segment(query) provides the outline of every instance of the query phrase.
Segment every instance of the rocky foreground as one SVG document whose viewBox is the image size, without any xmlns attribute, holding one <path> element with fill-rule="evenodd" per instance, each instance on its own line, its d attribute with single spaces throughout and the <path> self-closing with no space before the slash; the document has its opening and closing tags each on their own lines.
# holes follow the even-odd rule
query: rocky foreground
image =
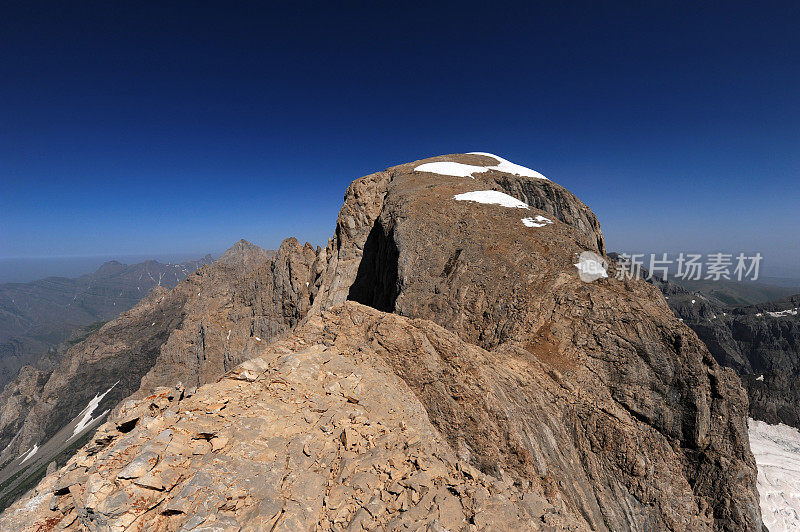
<svg viewBox="0 0 800 532">
<path fill-rule="evenodd" d="M 755 462 L 748 443 L 746 394 L 733 370 L 720 367 L 696 335 L 673 315 L 658 289 L 640 280 L 581 282 L 575 263 L 580 252 L 606 253 L 596 216 L 567 190 L 532 171 L 487 154 L 460 154 L 417 161 L 363 177 L 350 185 L 329 246 L 315 249 L 288 239 L 274 258 L 231 269 L 216 264 L 131 311 L 148 316 L 167 301 L 175 323 L 133 333 L 120 322 L 108 324 L 90 343 L 117 326 L 148 346 L 148 362 L 139 364 L 140 387 L 72 458 L 0 516 L 1 530 L 303 530 L 418 529 L 442 530 L 762 530 Z M 97 385 L 105 386 L 114 356 L 104 352 Z M 10 443 L 22 447 L 36 440 L 34 421 L 26 421 L 26 443 Z M 98 351 L 76 348 L 73 364 Z"/>
</svg>

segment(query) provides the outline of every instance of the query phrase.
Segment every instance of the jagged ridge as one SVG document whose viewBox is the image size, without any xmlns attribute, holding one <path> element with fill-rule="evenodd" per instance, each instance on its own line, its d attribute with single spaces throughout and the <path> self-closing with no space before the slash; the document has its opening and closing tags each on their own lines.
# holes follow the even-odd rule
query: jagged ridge
<svg viewBox="0 0 800 532">
<path fill-rule="evenodd" d="M 489 169 L 462 177 L 415 171 L 422 163 L 441 162 L 482 167 L 499 166 L 491 155 L 468 154 L 444 156 L 399 166 L 356 180 L 348 189 L 332 241 L 322 250 L 287 240 L 269 266 L 247 274 L 232 289 L 234 301 L 171 335 L 143 388 L 175 383 L 169 366 L 186 364 L 183 373 L 200 383 L 213 381 L 225 369 L 229 356 L 274 358 L 277 352 L 303 359 L 307 345 L 331 345 L 371 368 L 386 367 L 408 387 L 455 458 L 447 460 L 456 471 L 471 466 L 509 486 L 513 515 L 531 529 L 548 525 L 548 514 L 589 529 L 760 530 L 754 461 L 748 447 L 744 393 L 734 374 L 718 365 L 692 331 L 676 320 L 657 290 L 641 281 L 602 280 L 589 285 L 579 281 L 573 263 L 578 252 L 604 253 L 603 239 L 595 216 L 569 192 L 551 181 Z M 355 486 L 355 477 L 334 476 L 327 487 L 308 488 L 323 501 L 299 514 L 289 510 L 292 488 L 279 497 L 275 524 L 288 528 L 299 522 L 308 525 L 360 523 L 369 527 L 382 526 L 385 511 L 368 505 L 392 501 L 352 498 L 331 521 L 330 487 L 369 492 L 373 485 Z M 112 512 L 101 499 L 86 498 L 82 472 L 71 485 L 66 470 L 46 478 L 44 492 L 61 478 L 71 498 L 56 494 L 51 511 L 33 503 L 33 516 L 91 526 L 104 520 L 122 524 L 133 515 L 125 504 Z M 103 477 L 94 455 L 109 452 L 137 463 L 167 460 L 166 450 L 142 450 L 114 437 L 111 424 L 67 467 Z M 434 489 L 449 483 L 440 474 L 416 491 L 406 510 L 416 523 L 433 522 L 432 505 L 447 504 Z M 168 493 L 188 494 L 202 469 L 225 467 L 237 456 L 226 445 L 215 450 L 212 437 L 208 460 L 189 458 L 189 474 Z M 169 507 L 170 495 L 154 501 L 148 518 L 173 528 L 186 523 L 199 499 L 191 498 L 182 509 Z M 453 196 L 482 189 L 495 191 L 531 205 L 528 209 L 456 201 Z M 237 510 L 238 503 L 223 502 L 214 515 L 254 528 L 258 514 Z M 250 334 L 234 356 L 221 339 L 235 328 L 247 328 Z M 471 494 L 461 492 L 453 485 L 461 518 L 475 519 Z M 240 391 L 245 396 L 288 383 L 259 377 Z M 249 384 L 251 373 L 273 375 L 267 366 L 244 365 L 236 378 Z M 222 427 L 231 420 L 215 406 L 199 416 Z M 257 409 L 281 409 L 282 401 L 300 399 L 291 393 L 282 400 L 270 399 Z M 529 214 L 554 222 L 535 228 L 521 222 Z M 118 486 L 130 498 L 139 490 L 133 477 Z M 523 508 L 527 493 L 544 501 L 534 512 Z M 396 313 L 397 317 L 347 302 L 348 298 Z M 303 433 L 311 446 L 328 441 L 313 431 Z M 155 422 L 178 428 L 169 409 Z M 372 459 L 379 471 L 391 457 L 378 451 Z M 224 382 L 202 389 L 211 396 L 228 386 Z M 268 346 L 266 339 L 294 327 L 294 331 Z M 149 422 L 136 432 L 145 442 L 154 437 L 144 430 Z M 332 379 L 343 389 L 349 376 Z M 344 426 L 338 441 L 350 441 Z"/>
</svg>

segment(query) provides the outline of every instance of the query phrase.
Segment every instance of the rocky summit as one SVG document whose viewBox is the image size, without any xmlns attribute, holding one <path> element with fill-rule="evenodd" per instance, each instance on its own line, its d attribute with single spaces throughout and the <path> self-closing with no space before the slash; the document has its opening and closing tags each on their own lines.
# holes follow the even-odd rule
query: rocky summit
<svg viewBox="0 0 800 532">
<path fill-rule="evenodd" d="M 82 447 L 0 515 L 1 530 L 610 530 L 762 530 L 755 462 L 748 442 L 746 393 L 734 371 L 720 366 L 691 329 L 675 317 L 658 289 L 642 280 L 599 275 L 593 283 L 580 280 L 582 254 L 592 253 L 598 266 L 606 260 L 603 235 L 595 215 L 569 191 L 540 174 L 488 153 L 440 156 L 397 166 L 355 180 L 347 190 L 332 239 L 324 249 L 287 239 L 272 258 L 243 241 L 170 291 L 160 290 L 70 350 L 61 366 L 44 386 L 28 374 L 29 387 L 43 386 L 13 410 L 3 405 L 5 454 L 23 472 L 18 455 L 56 434 L 57 425 L 81 413 L 79 407 L 118 381 L 111 411 Z M 53 414 L 62 392 L 71 398 L 60 420 Z"/>
</svg>

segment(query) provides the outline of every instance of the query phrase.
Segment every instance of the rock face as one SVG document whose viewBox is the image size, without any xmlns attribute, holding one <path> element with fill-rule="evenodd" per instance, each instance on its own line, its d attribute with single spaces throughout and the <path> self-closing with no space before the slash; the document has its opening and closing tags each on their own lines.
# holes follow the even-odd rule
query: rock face
<svg viewBox="0 0 800 532">
<path fill-rule="evenodd" d="M 327 337 L 320 327 L 334 322 L 319 320 L 305 328 L 303 335 L 317 340 L 308 343 L 299 336 L 272 346 L 268 353 L 247 362 L 219 382 L 199 389 L 193 396 L 169 401 L 167 389 L 125 406 L 62 471 L 47 477 L 39 488 L 49 495 L 7 512 L 4 526 L 25 525 L 33 515 L 42 522 L 92 530 L 134 528 L 143 530 L 188 529 L 202 524 L 224 530 L 270 530 L 339 529 L 343 526 L 396 529 L 429 525 L 437 529 L 459 530 L 471 522 L 481 528 L 532 529 L 546 523 L 561 530 L 582 530 L 586 527 L 569 513 L 564 500 L 551 504 L 540 485 L 517 487 L 509 477 L 496 478 L 483 474 L 457 455 L 429 420 L 424 405 L 383 356 L 403 357 L 409 352 L 400 345 L 382 351 L 365 350 L 343 337 Z M 387 319 L 382 328 L 402 342 L 408 334 L 439 335 L 468 349 L 479 350 L 460 342 L 454 335 L 428 322 L 417 324 L 350 303 L 333 318 L 341 333 L 358 339 L 378 320 Z"/>
<path fill-rule="evenodd" d="M 195 386 L 209 375 L 212 381 L 247 356 L 247 338 L 250 334 L 249 330 L 220 341 L 205 339 L 204 315 L 213 315 L 216 320 L 233 301 L 233 287 L 259 256 L 262 266 L 268 266 L 270 253 L 253 246 L 247 249 L 240 243 L 224 255 L 225 260 L 212 266 L 203 267 L 172 290 L 157 287 L 136 307 L 103 326 L 99 331 L 68 350 L 58 365 L 48 373 L 25 367 L 19 378 L 9 384 L 0 395 L 0 464 L 38 443 L 47 441 L 80 412 L 94 396 L 114 386 L 100 406 L 101 410 L 115 405 L 144 386 L 156 385 L 166 378 L 171 384 L 181 379 Z M 164 360 L 163 376 L 151 375 L 151 370 L 158 360 Z M 226 346 L 233 344 L 240 359 L 226 358 Z"/>
<path fill-rule="evenodd" d="M 750 414 L 752 418 L 774 424 L 781 423 L 800 428 L 800 314 L 800 295 L 768 303 L 735 307 L 724 307 L 706 299 L 700 294 L 674 289 L 673 283 L 662 283 L 662 289 L 671 291 L 669 303 L 675 314 L 697 333 L 720 364 L 734 369 L 739 375 L 749 395 Z"/>
<path fill-rule="evenodd" d="M 223 529 L 414 529 L 699 530 L 761 530 L 755 467 L 747 438 L 747 398 L 733 371 L 720 367 L 691 330 L 676 319 L 657 289 L 641 280 L 581 282 L 574 264 L 580 252 L 606 252 L 596 216 L 568 191 L 528 170 L 485 154 L 448 155 L 390 168 L 355 181 L 348 189 L 332 241 L 321 250 L 288 239 L 268 265 L 247 271 L 229 288 L 203 291 L 186 303 L 181 325 L 163 345 L 133 402 L 121 407 L 67 466 L 47 476 L 38 489 L 0 516 L 0 528 L 27 525 L 112 530 L 130 526 L 150 530 L 204 527 Z M 180 381 L 185 385 L 208 383 L 189 398 L 155 388 Z M 240 360 L 247 360 L 218 382 L 212 381 Z M 191 278 L 172 293 L 186 293 Z M 463 193 L 479 201 L 458 201 Z"/>
</svg>

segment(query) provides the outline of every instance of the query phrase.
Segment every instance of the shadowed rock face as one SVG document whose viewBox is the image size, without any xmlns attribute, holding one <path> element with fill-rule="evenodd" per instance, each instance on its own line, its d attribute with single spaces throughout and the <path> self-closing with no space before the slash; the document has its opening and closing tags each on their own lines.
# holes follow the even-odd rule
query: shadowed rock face
<svg viewBox="0 0 800 532">
<path fill-rule="evenodd" d="M 605 252 L 595 215 L 569 192 L 549 181 L 490 170 L 462 178 L 413 170 L 421 163 L 447 161 L 487 167 L 498 162 L 484 155 L 449 155 L 402 165 L 357 180 L 348 187 L 332 241 L 322 250 L 287 240 L 269 264 L 242 274 L 237 282 L 187 304 L 180 330 L 173 331 L 143 382 L 140 398 L 160 384 L 213 382 L 235 362 L 250 358 L 226 378 L 173 405 L 154 396 L 119 410 L 67 467 L 47 477 L 38 490 L 57 495 L 48 506 L 27 498 L 3 515 L 0 526 L 24 519 L 80 526 L 121 525 L 138 520 L 171 530 L 189 524 L 190 517 L 226 519 L 229 526 L 330 529 L 355 523 L 371 528 L 398 525 L 462 527 L 473 524 L 504 529 L 693 530 L 761 530 L 754 462 L 748 446 L 745 395 L 734 372 L 720 367 L 690 329 L 676 320 L 657 289 L 640 280 L 581 283 L 574 265 L 580 251 Z M 483 190 L 502 192 L 531 205 L 526 209 L 454 200 L 454 195 Z M 240 496 L 231 482 L 244 477 L 276 489 Z M 554 223 L 528 227 L 521 219 L 541 215 Z M 425 483 L 413 483 L 417 469 L 425 472 Z M 82 479 L 58 491 L 73 474 Z M 167 468 L 185 473 L 165 480 Z M 155 470 L 160 478 L 135 481 Z M 408 439 L 392 427 L 414 432 Z"/>
<path fill-rule="evenodd" d="M 674 289 L 674 282 L 658 284 L 666 296 L 670 290 L 669 303 L 674 313 L 696 332 L 720 364 L 734 369 L 740 376 L 749 396 L 750 417 L 773 424 L 781 423 L 800 428 L 800 311 L 800 295 L 762 304 L 734 307 L 723 307 L 708 300 L 700 294 Z"/>
</svg>

